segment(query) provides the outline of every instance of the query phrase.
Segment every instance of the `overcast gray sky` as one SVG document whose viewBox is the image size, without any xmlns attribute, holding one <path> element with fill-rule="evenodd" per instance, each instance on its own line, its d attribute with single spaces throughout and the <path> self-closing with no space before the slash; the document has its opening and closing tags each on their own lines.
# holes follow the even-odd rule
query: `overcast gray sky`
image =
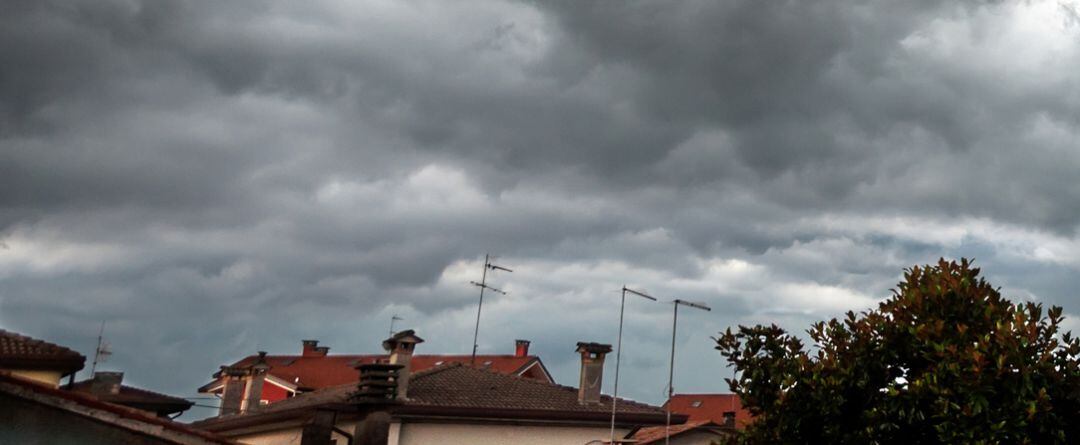
<svg viewBox="0 0 1080 445">
<path fill-rule="evenodd" d="M 876 0 L 617 2 L 415 1 L 271 1 L 5 0 L 0 15 L 0 327 L 74 347 L 90 356 L 101 320 L 116 354 L 103 368 L 126 371 L 128 382 L 189 397 L 220 365 L 259 350 L 294 354 L 302 338 L 319 338 L 335 352 L 376 352 L 394 313 L 427 340 L 420 353 L 461 353 L 470 349 L 483 254 L 490 252 L 515 273 L 496 273 L 490 282 L 511 293 L 486 299 L 479 351 L 509 354 L 515 338 L 528 338 L 560 383 L 576 384 L 575 341 L 615 342 L 619 289 L 624 283 L 663 297 L 707 301 L 713 312 L 680 312 L 676 391 L 726 393 L 727 370 L 708 337 L 735 324 L 774 323 L 798 332 L 816 320 L 870 307 L 888 295 L 906 266 L 970 256 L 1009 297 L 1062 305 L 1076 328 L 1080 304 L 1074 297 L 1080 263 L 1080 15 L 1077 0 L 988 1 Z M 628 306 L 623 395 L 653 403 L 663 402 L 672 306 L 633 299 Z"/>
</svg>

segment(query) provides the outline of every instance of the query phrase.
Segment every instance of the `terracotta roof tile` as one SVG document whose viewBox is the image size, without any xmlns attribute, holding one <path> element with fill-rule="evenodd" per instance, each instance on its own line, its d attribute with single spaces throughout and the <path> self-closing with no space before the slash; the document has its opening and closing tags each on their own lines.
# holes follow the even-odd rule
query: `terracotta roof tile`
<svg viewBox="0 0 1080 445">
<path fill-rule="evenodd" d="M 85 357 L 71 349 L 41 340 L 0 329 L 0 367 L 17 367 L 24 366 L 36 368 L 53 369 L 64 372 L 66 374 L 80 370 L 84 365 Z"/>
<path fill-rule="evenodd" d="M 269 374 L 302 389 L 311 390 L 320 389 L 357 381 L 358 375 L 355 366 L 359 364 L 368 364 L 387 360 L 389 356 L 385 354 L 367 354 L 363 355 L 343 354 L 334 354 L 325 356 L 269 355 L 264 358 L 270 366 Z M 478 355 L 476 362 L 481 367 L 505 374 L 513 374 L 522 370 L 535 361 L 539 360 L 537 356 L 493 355 Z M 455 363 L 468 364 L 471 357 L 467 355 L 415 355 L 412 359 L 413 371 L 422 371 L 437 366 Z M 230 366 L 239 367 L 251 366 L 258 359 L 258 355 L 252 355 L 238 361 Z M 205 385 L 201 390 L 205 391 L 214 384 Z"/>
<path fill-rule="evenodd" d="M 750 413 L 742 408 L 741 401 L 737 395 L 733 394 L 675 394 L 669 402 L 672 412 L 689 415 L 690 421 L 703 420 L 708 420 L 718 424 L 723 424 L 725 420 L 723 416 L 724 412 L 734 411 L 736 415 L 736 426 L 740 428 L 753 419 Z"/>
<path fill-rule="evenodd" d="M 658 426 L 654 427 L 648 427 L 639 429 L 633 436 L 638 445 L 643 445 L 655 443 L 662 443 L 669 430 L 664 426 Z M 719 428 L 720 426 L 708 420 L 690 420 L 683 424 L 670 426 L 670 436 L 674 437 L 683 433 L 704 427 L 710 427 Z"/>
<path fill-rule="evenodd" d="M 579 404 L 577 397 L 577 389 L 570 387 L 504 374 L 489 370 L 472 368 L 458 363 L 452 363 L 413 373 L 410 379 L 409 398 L 402 406 L 407 407 L 432 407 L 452 409 L 483 409 L 495 412 L 529 412 L 540 418 L 546 413 L 563 416 L 578 414 L 605 415 L 611 412 L 612 397 L 603 395 L 599 404 Z M 357 389 L 357 383 L 353 382 L 299 395 L 264 407 L 257 413 L 233 414 L 203 420 L 194 424 L 201 426 L 218 425 L 249 416 L 313 407 L 325 404 L 349 402 L 351 396 Z M 661 416 L 665 413 L 662 408 L 620 398 L 617 407 L 621 415 L 635 414 Z M 675 421 L 681 422 L 686 419 L 680 415 Z"/>
<path fill-rule="evenodd" d="M 71 387 L 72 391 L 89 394 L 101 401 L 137 408 L 157 411 L 158 409 L 167 410 L 172 413 L 188 410 L 194 403 L 185 399 L 131 386 L 121 385 L 117 394 L 105 393 L 95 393 L 92 389 L 93 380 L 85 380 L 76 383 Z"/>
<path fill-rule="evenodd" d="M 610 413 L 612 400 L 611 396 L 602 396 L 599 404 L 582 404 L 578 402 L 578 392 L 576 388 L 509 376 L 494 372 L 465 366 L 452 365 L 443 367 L 415 376 L 410 384 L 409 391 L 410 404 L 421 405 L 484 408 L 507 408 L 527 410 L 545 410 L 569 412 L 601 412 Z M 617 407 L 621 413 L 661 414 L 665 412 L 660 408 L 620 398 Z"/>
</svg>

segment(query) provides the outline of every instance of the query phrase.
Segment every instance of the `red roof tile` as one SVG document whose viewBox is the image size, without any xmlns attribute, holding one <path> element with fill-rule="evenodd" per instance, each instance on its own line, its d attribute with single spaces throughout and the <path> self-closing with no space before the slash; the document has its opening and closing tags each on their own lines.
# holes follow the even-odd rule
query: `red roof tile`
<svg viewBox="0 0 1080 445">
<path fill-rule="evenodd" d="M 28 367 L 34 369 L 48 369 L 60 371 L 66 374 L 75 372 L 83 368 L 85 360 L 84 356 L 68 348 L 8 331 L 0 329 L 0 367 Z"/>
<path fill-rule="evenodd" d="M 707 427 L 718 428 L 720 426 L 708 420 L 689 420 L 684 424 L 672 425 L 669 430 L 664 426 L 647 427 L 639 429 L 633 436 L 638 445 L 643 445 L 662 442 L 667 434 L 673 437 L 689 431 Z"/>
<path fill-rule="evenodd" d="M 741 401 L 737 395 L 733 394 L 676 394 L 669 401 L 673 413 L 688 414 L 690 421 L 707 420 L 717 424 L 723 425 L 725 420 L 723 414 L 732 411 L 736 413 L 736 426 L 740 428 L 752 420 L 750 413 L 742 408 Z"/>
<path fill-rule="evenodd" d="M 436 367 L 412 374 L 407 401 L 395 408 L 400 411 L 422 411 L 426 409 L 436 409 L 445 414 L 485 412 L 487 417 L 498 418 L 524 412 L 532 419 L 558 418 L 563 419 L 585 418 L 603 421 L 610 416 L 612 397 L 603 395 L 599 404 L 580 404 L 575 388 L 508 375 L 489 370 L 479 369 L 455 363 Z M 357 388 L 356 382 L 303 394 L 262 408 L 259 412 L 221 416 L 196 422 L 196 426 L 218 431 L 230 429 L 229 424 L 256 416 L 315 407 L 322 405 L 348 402 Z M 625 399 L 619 399 L 618 410 L 620 416 L 651 419 L 650 424 L 663 421 L 665 413 L 661 408 Z M 679 423 L 685 421 L 685 416 L 675 415 L 674 422 Z"/>
<path fill-rule="evenodd" d="M 297 385 L 301 389 L 312 390 L 350 383 L 354 383 L 359 379 L 355 365 L 374 363 L 387 360 L 389 355 L 383 354 L 353 355 L 349 354 L 334 354 L 323 356 L 280 355 L 269 355 L 264 358 L 270 366 L 269 374 L 286 382 Z M 477 355 L 476 360 L 477 366 L 504 374 L 515 374 L 525 369 L 535 361 L 539 361 L 538 356 L 492 355 Z M 470 355 L 415 355 L 412 359 L 412 371 L 417 372 L 427 370 L 436 366 L 454 363 L 470 363 Z M 239 367 L 251 366 L 258 358 L 256 354 L 240 360 L 230 366 Z M 199 391 L 206 391 L 213 387 L 214 383 L 203 386 Z"/>
</svg>

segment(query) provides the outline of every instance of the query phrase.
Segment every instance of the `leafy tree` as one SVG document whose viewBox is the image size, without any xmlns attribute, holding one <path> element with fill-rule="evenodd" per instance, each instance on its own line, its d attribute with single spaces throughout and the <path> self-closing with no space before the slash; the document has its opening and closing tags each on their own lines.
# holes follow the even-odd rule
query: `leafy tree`
<svg viewBox="0 0 1080 445">
<path fill-rule="evenodd" d="M 807 331 L 815 346 L 807 350 L 801 340 L 775 325 L 748 327 L 722 333 L 716 347 L 737 371 L 737 378 L 727 381 L 756 419 L 746 430 L 730 438 L 729 443 L 870 444 L 1019 444 L 1080 443 L 1080 341 L 1067 332 L 1059 335 L 1063 309 L 1054 306 L 1045 313 L 1041 304 L 1010 302 L 980 276 L 979 271 L 965 258 L 958 263 L 941 260 L 937 264 L 905 269 L 904 280 L 877 309 L 815 324 Z"/>
</svg>

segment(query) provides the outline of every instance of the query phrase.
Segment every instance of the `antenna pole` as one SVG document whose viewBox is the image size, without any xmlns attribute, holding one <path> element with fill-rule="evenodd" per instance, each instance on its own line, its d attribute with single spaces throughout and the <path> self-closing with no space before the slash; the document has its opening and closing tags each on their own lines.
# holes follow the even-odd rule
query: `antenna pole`
<svg viewBox="0 0 1080 445">
<path fill-rule="evenodd" d="M 703 304 L 676 299 L 673 302 L 674 307 L 673 312 L 673 321 L 671 351 L 669 370 L 668 399 L 665 405 L 666 416 L 665 435 L 665 445 L 670 445 L 671 404 L 674 393 L 673 384 L 676 338 L 678 309 L 680 305 L 685 305 L 689 307 L 706 311 L 712 311 L 709 307 Z"/>
<path fill-rule="evenodd" d="M 612 398 L 612 410 L 610 432 L 610 443 L 615 444 L 615 426 L 618 384 L 619 378 L 619 372 L 621 357 L 621 342 L 622 338 L 624 314 L 626 291 L 626 286 L 624 285 L 621 292 L 621 299 L 617 342 L 616 355 L 616 365 L 614 377 L 614 386 Z"/>
<path fill-rule="evenodd" d="M 675 350 L 677 322 L 677 318 L 679 303 L 674 304 L 673 318 L 672 341 L 669 370 L 668 398 L 665 404 L 666 417 L 665 434 L 665 445 L 670 445 L 671 408 L 671 400 L 674 394 L 673 387 L 673 377 Z"/>
<path fill-rule="evenodd" d="M 91 376 L 92 379 L 96 371 L 96 366 L 98 362 L 103 340 L 103 332 L 105 325 L 105 321 L 102 321 L 99 331 L 99 334 L 97 340 L 97 345 L 95 351 L 94 359 L 92 363 Z"/>
<path fill-rule="evenodd" d="M 621 300 L 618 332 L 616 354 L 616 365 L 614 379 L 614 386 L 612 398 L 612 410 L 610 426 L 610 443 L 615 444 L 615 426 L 619 376 L 620 363 L 621 359 L 621 342 L 623 330 L 623 326 L 625 302 L 625 297 L 628 292 L 656 302 L 655 298 L 643 293 L 629 289 L 624 285 L 621 290 Z"/>
<path fill-rule="evenodd" d="M 475 366 L 475 360 L 478 344 L 478 333 L 483 300 L 484 292 L 486 288 L 486 274 L 490 264 L 489 262 L 490 254 L 485 254 L 485 259 L 482 276 L 482 279 L 479 286 L 480 290 L 478 307 L 476 323 L 474 331 L 474 337 L 470 362 L 470 366 Z"/>
<path fill-rule="evenodd" d="M 394 325 L 396 321 L 404 319 L 400 317 L 395 314 L 393 314 L 391 318 L 390 326 L 389 331 L 389 337 L 393 337 L 395 333 L 394 329 Z"/>
<path fill-rule="evenodd" d="M 475 366 L 475 362 L 478 345 L 478 335 L 484 292 L 488 289 L 504 295 L 508 294 L 505 291 L 486 285 L 486 276 L 489 269 L 493 271 L 498 270 L 509 272 L 514 272 L 511 269 L 493 264 L 489 261 L 491 260 L 490 254 L 485 254 L 484 268 L 481 282 L 472 282 L 470 283 L 480 288 L 480 296 L 478 306 L 476 323 L 474 331 L 474 337 L 470 362 L 470 366 Z"/>
</svg>

